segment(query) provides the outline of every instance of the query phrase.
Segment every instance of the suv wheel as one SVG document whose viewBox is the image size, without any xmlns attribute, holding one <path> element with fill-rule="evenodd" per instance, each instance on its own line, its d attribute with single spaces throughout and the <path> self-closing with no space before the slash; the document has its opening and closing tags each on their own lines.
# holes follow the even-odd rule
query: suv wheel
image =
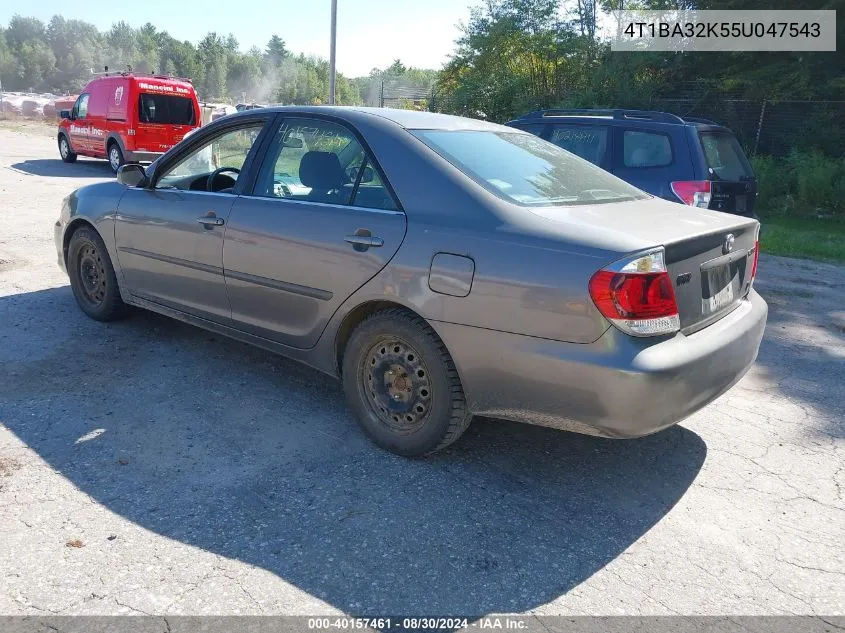
<svg viewBox="0 0 845 633">
<path fill-rule="evenodd" d="M 343 383 L 348 402 L 365 433 L 379 446 L 402 456 L 419 457 L 443 449 L 458 439 L 468 427 L 471 421 L 460 380 L 451 357 L 439 337 L 424 319 L 400 309 L 391 309 L 376 313 L 365 320 L 354 330 L 344 351 L 342 373 Z"/>
<path fill-rule="evenodd" d="M 66 136 L 63 134 L 59 136 L 58 144 L 60 155 L 64 163 L 71 163 L 75 162 L 77 158 L 77 154 L 73 153 L 68 140 Z"/>
<path fill-rule="evenodd" d="M 108 158 L 111 169 L 116 174 L 121 166 L 124 164 L 124 158 L 121 150 L 117 142 L 113 142 L 109 145 L 108 154 Z"/>
</svg>

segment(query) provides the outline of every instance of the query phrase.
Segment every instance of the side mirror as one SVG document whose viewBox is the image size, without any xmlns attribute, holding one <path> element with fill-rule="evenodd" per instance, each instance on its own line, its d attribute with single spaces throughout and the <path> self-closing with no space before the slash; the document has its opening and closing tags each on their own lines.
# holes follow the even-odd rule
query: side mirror
<svg viewBox="0 0 845 633">
<path fill-rule="evenodd" d="M 139 164 L 133 163 L 129 163 L 119 167 L 117 174 L 117 181 L 122 184 L 128 187 L 137 187 L 144 184 L 146 181 L 146 174 L 144 168 Z"/>
<path fill-rule="evenodd" d="M 72 113 L 68 110 L 61 110 L 59 114 L 61 119 L 70 119 Z"/>
</svg>

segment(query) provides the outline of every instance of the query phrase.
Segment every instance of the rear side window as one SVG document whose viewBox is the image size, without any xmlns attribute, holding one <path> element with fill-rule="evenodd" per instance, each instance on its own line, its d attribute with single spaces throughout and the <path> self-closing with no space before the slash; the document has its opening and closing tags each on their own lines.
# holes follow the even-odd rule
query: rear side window
<svg viewBox="0 0 845 633">
<path fill-rule="evenodd" d="M 747 180 L 753 178 L 753 170 L 736 138 L 731 134 L 723 132 L 700 132 L 699 134 L 707 163 L 709 168 L 719 179 L 735 181 Z"/>
<path fill-rule="evenodd" d="M 603 164 L 607 148 L 608 128 L 603 126 L 576 126 L 554 125 L 549 140 L 556 145 L 583 158 L 596 165 Z"/>
<path fill-rule="evenodd" d="M 659 133 L 625 130 L 623 136 L 623 163 L 625 167 L 636 168 L 661 167 L 670 165 L 673 160 L 670 138 L 666 135 Z"/>
<path fill-rule="evenodd" d="M 195 125 L 194 101 L 188 98 L 168 95 L 142 93 L 139 97 L 139 121 L 146 123 L 180 125 Z"/>
</svg>

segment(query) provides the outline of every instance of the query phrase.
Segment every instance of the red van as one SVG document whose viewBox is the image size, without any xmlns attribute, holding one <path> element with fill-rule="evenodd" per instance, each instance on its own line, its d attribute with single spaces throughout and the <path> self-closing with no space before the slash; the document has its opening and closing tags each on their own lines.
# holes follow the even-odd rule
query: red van
<svg viewBox="0 0 845 633">
<path fill-rule="evenodd" d="M 62 110 L 58 134 L 59 151 L 63 162 L 73 163 L 79 155 L 108 159 L 114 172 L 125 162 L 151 162 L 181 140 L 186 133 L 200 125 L 200 110 L 195 91 L 189 80 L 153 75 L 136 75 L 129 73 L 102 74 L 89 82 L 77 99 L 71 110 Z"/>
</svg>

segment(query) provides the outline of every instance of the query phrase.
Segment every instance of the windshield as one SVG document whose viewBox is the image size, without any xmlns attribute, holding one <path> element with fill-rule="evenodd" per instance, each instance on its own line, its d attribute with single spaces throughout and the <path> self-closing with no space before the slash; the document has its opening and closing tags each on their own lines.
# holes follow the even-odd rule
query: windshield
<svg viewBox="0 0 845 633">
<path fill-rule="evenodd" d="M 179 125 L 195 125 L 195 113 L 193 100 L 188 98 L 168 95 L 142 93 L 139 98 L 139 118 L 141 122 L 148 123 Z"/>
<path fill-rule="evenodd" d="M 700 137 L 709 169 L 721 180 L 740 181 L 754 179 L 753 170 L 736 138 L 731 134 L 720 132 L 700 132 Z"/>
<path fill-rule="evenodd" d="M 416 130 L 414 134 L 435 151 L 494 194 L 521 205 L 534 206 L 590 204 L 648 198 L 647 194 L 586 161 L 533 135 L 515 132 Z"/>
</svg>

